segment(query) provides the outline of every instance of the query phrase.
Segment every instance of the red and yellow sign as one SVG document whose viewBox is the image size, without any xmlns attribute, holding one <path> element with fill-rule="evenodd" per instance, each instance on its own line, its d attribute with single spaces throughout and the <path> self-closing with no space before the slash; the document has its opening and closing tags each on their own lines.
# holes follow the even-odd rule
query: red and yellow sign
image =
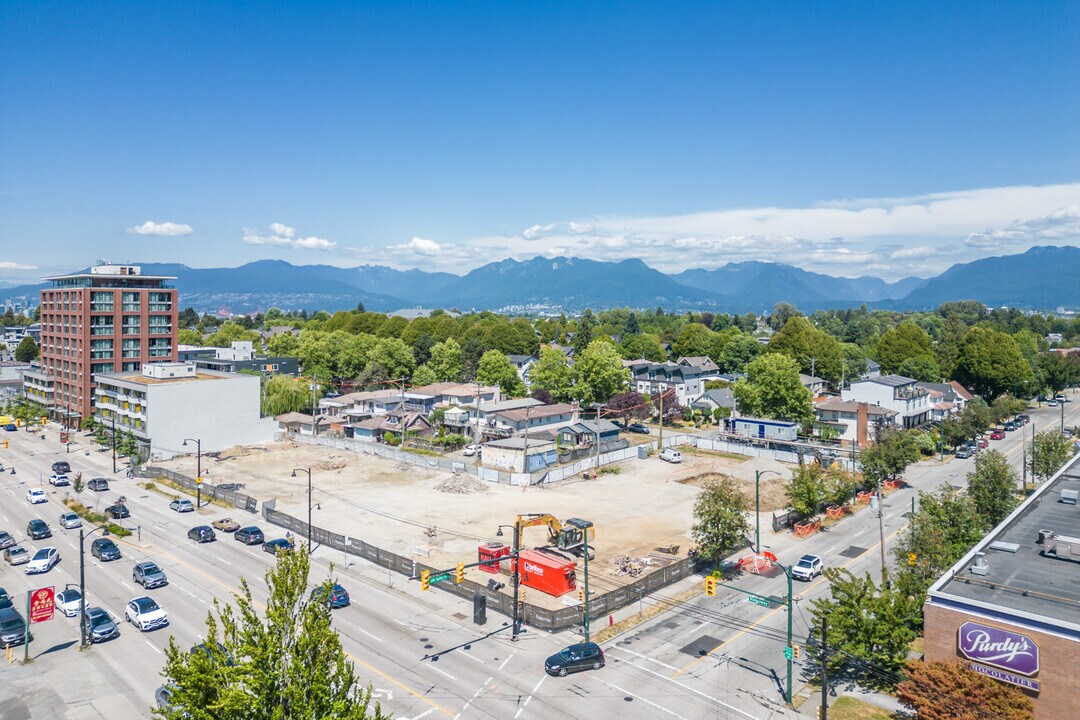
<svg viewBox="0 0 1080 720">
<path fill-rule="evenodd" d="M 55 602 L 54 589 L 50 587 L 38 589 L 31 591 L 30 604 L 30 622 L 33 623 L 43 622 L 52 618 L 55 610 Z"/>
</svg>

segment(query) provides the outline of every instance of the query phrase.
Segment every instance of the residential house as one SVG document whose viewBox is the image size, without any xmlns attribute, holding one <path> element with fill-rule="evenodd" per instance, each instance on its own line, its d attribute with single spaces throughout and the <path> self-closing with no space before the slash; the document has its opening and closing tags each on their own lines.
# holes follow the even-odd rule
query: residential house
<svg viewBox="0 0 1080 720">
<path fill-rule="evenodd" d="M 298 358 L 293 357 L 256 355 L 251 341 L 233 341 L 230 348 L 205 347 L 184 345 L 178 346 L 177 355 L 179 361 L 190 361 L 195 363 L 198 368 L 219 372 L 253 371 L 266 375 L 284 374 L 294 376 L 299 374 Z"/>
<path fill-rule="evenodd" d="M 558 463 L 558 453 L 556 444 L 549 435 L 543 434 L 534 437 L 531 433 L 527 436 L 502 438 L 489 441 L 484 445 L 482 457 L 483 464 L 511 472 L 519 473 L 539 471 Z"/>
<path fill-rule="evenodd" d="M 721 379 L 720 367 L 708 356 L 693 356 L 691 357 L 680 357 L 675 364 L 682 365 L 696 369 L 700 372 L 700 376 L 703 381 L 708 381 Z"/>
<path fill-rule="evenodd" d="M 719 408 L 726 408 L 730 414 L 734 411 L 735 405 L 735 398 L 732 390 L 729 386 L 728 388 L 721 388 L 705 391 L 699 399 L 691 403 L 691 408 L 707 415 L 712 416 L 715 410 Z"/>
<path fill-rule="evenodd" d="M 916 380 L 894 374 L 854 381 L 849 388 L 845 388 L 841 393 L 844 401 L 863 402 L 893 410 L 898 413 L 892 418 L 896 425 L 906 429 L 915 428 L 930 422 L 932 410 L 929 391 L 920 387 Z"/>
<path fill-rule="evenodd" d="M 480 403 L 498 402 L 502 400 L 500 387 L 465 383 L 447 382 L 439 382 L 428 385 L 412 387 L 409 392 L 415 394 L 429 395 L 435 398 L 435 407 L 470 406 L 476 406 L 478 398 Z"/>
<path fill-rule="evenodd" d="M 947 383 L 935 383 L 919 382 L 918 386 L 927 390 L 930 394 L 931 410 L 931 422 L 939 422 L 952 415 L 959 414 L 973 397 L 971 393 L 959 383 L 954 380 Z"/>
<path fill-rule="evenodd" d="M 861 447 L 876 439 L 878 430 L 883 427 L 896 425 L 897 411 L 864 402 L 847 401 L 831 395 L 814 404 L 815 427 L 819 429 L 823 426 L 827 426 L 837 434 L 837 439 L 844 443 Z"/>
<path fill-rule="evenodd" d="M 881 375 L 881 367 L 879 363 L 872 359 L 867 359 L 867 365 L 866 372 L 862 375 L 862 379 L 868 379 L 879 378 Z"/>
<path fill-rule="evenodd" d="M 514 365 L 518 375 L 527 388 L 530 386 L 529 373 L 533 365 L 538 361 L 538 357 L 533 355 L 524 355 L 512 354 L 508 356 L 511 363 Z"/>
<path fill-rule="evenodd" d="M 657 363 L 640 359 L 631 361 L 624 360 L 623 365 L 631 371 L 631 387 L 639 393 L 654 396 L 673 389 L 680 405 L 687 406 L 704 394 L 704 381 L 701 371 L 694 367 L 671 362 Z"/>
<path fill-rule="evenodd" d="M 392 433 L 402 438 L 407 432 L 419 437 L 429 437 L 435 434 L 435 429 L 424 413 L 399 410 L 393 410 L 385 414 L 370 416 L 350 422 L 345 431 L 346 436 L 350 435 L 355 438 L 373 440 L 377 442 L 383 442 L 387 433 Z"/>
<path fill-rule="evenodd" d="M 557 403 L 548 405 L 541 404 L 486 413 L 481 428 L 482 432 L 502 435 L 513 434 L 541 429 L 549 429 L 573 423 L 578 419 L 578 409 L 576 404 Z"/>
<path fill-rule="evenodd" d="M 570 447 L 583 448 L 594 447 L 597 439 L 597 420 L 583 420 L 563 427 L 558 430 L 559 444 L 564 447 Z M 609 443 L 619 442 L 620 428 L 609 421 L 602 418 L 599 422 L 599 441 L 601 445 L 601 451 Z"/>
<path fill-rule="evenodd" d="M 800 373 L 800 380 L 803 386 L 809 390 L 814 398 L 824 393 L 827 389 L 827 382 L 821 378 Z"/>
</svg>

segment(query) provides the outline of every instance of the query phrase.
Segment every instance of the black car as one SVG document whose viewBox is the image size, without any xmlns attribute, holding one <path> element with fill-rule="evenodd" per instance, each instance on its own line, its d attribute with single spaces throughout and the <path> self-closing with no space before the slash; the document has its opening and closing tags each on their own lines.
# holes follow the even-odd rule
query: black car
<svg viewBox="0 0 1080 720">
<path fill-rule="evenodd" d="M 335 584 L 330 588 L 329 597 L 325 600 L 331 609 L 336 609 L 346 607 L 350 605 L 351 599 L 347 591 L 340 584 Z M 312 590 L 311 597 L 316 600 L 323 599 L 326 595 L 326 591 L 325 586 L 320 585 Z"/>
<path fill-rule="evenodd" d="M 19 612 L 12 607 L 0 608 L 0 646 L 9 647 L 23 644 L 26 638 L 26 624 Z M 34 636 L 30 633 L 31 642 Z"/>
<path fill-rule="evenodd" d="M 242 542 L 247 545 L 260 544 L 264 542 L 264 535 L 260 528 L 256 526 L 249 526 L 236 531 L 233 536 L 235 540 Z"/>
<path fill-rule="evenodd" d="M 1022 425 L 1026 425 L 1030 420 L 1030 416 L 1026 414 L 1018 415 L 1016 419 L 1018 423 Z"/>
<path fill-rule="evenodd" d="M 105 509 L 105 513 L 114 519 L 121 519 L 130 517 L 130 512 L 126 505 L 122 503 L 116 503 L 116 504 L 109 506 Z"/>
<path fill-rule="evenodd" d="M 94 540 L 91 546 L 91 554 L 95 557 L 104 562 L 119 559 L 121 556 L 121 552 L 117 545 L 109 538 L 99 538 Z"/>
<path fill-rule="evenodd" d="M 264 551 L 275 555 L 280 552 L 291 552 L 294 548 L 293 543 L 288 540 L 279 537 L 278 539 L 270 540 L 263 543 L 262 548 Z"/>
<path fill-rule="evenodd" d="M 1003 427 L 1005 431 L 1010 432 L 1015 431 L 1018 427 L 1017 423 L 1013 421 L 1010 421 L 1005 423 Z"/>
<path fill-rule="evenodd" d="M 89 490 L 98 492 L 107 491 L 109 490 L 109 485 L 106 479 L 102 478 L 94 478 L 89 481 L 87 486 Z"/>
<path fill-rule="evenodd" d="M 221 642 L 216 642 L 216 650 L 205 643 L 200 643 L 192 647 L 189 653 L 193 655 L 197 653 L 205 654 L 210 660 L 215 661 L 219 658 L 223 661 L 226 666 L 234 666 L 234 660 L 226 647 Z"/>
<path fill-rule="evenodd" d="M 52 537 L 51 530 L 45 521 L 38 519 L 32 519 L 27 526 L 27 535 L 33 540 L 38 540 Z"/>
<path fill-rule="evenodd" d="M 190 539 L 200 543 L 206 543 L 216 541 L 216 535 L 213 529 L 207 525 L 201 525 L 190 529 L 187 534 L 188 539 Z"/>
<path fill-rule="evenodd" d="M 640 423 L 633 423 L 626 428 L 629 432 L 633 433 L 644 434 L 650 434 L 650 429 L 646 426 Z"/>
<path fill-rule="evenodd" d="M 66 474 L 71 472 L 71 468 L 68 462 L 64 461 L 58 461 L 53 463 L 52 468 L 53 473 L 60 474 Z"/>
<path fill-rule="evenodd" d="M 590 642 L 571 645 L 548 658 L 545 662 L 545 671 L 551 675 L 565 676 L 570 673 L 589 669 L 598 670 L 605 665 L 604 653 L 597 643 Z"/>
<path fill-rule="evenodd" d="M 617 420 L 612 420 L 611 423 L 622 430 L 624 430 L 627 428 L 627 424 L 625 422 Z"/>
</svg>

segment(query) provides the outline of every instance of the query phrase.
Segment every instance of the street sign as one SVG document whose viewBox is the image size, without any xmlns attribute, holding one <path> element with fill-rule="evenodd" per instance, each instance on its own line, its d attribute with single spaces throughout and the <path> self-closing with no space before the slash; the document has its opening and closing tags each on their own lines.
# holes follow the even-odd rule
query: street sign
<svg viewBox="0 0 1080 720">
<path fill-rule="evenodd" d="M 793 648 L 790 646 L 785 646 L 783 652 L 786 660 L 792 660 L 794 656 Z"/>
<path fill-rule="evenodd" d="M 53 617 L 55 607 L 54 590 L 52 586 L 31 591 L 30 606 L 30 623 L 36 623 L 46 621 Z"/>
<path fill-rule="evenodd" d="M 748 598 L 749 602 L 753 603 L 766 608 L 771 607 L 771 603 L 769 599 L 760 596 L 754 595 L 749 595 Z"/>
<path fill-rule="evenodd" d="M 429 583 L 436 583 L 446 581 L 452 577 L 451 573 L 447 572 L 447 573 L 432 574 L 429 579 Z"/>
</svg>

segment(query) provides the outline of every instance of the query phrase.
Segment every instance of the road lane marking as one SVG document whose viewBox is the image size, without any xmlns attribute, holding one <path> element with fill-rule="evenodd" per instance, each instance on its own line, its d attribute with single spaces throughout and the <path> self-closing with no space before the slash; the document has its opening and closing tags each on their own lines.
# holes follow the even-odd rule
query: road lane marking
<svg viewBox="0 0 1080 720">
<path fill-rule="evenodd" d="M 661 706 L 642 696 L 620 687 L 612 683 L 606 681 L 596 676 L 598 681 L 623 693 L 628 696 L 633 697 L 657 709 L 682 720 L 687 720 L 684 717 L 665 707 Z"/>
<path fill-rule="evenodd" d="M 664 667 L 674 670 L 678 670 L 679 668 L 659 660 L 627 648 L 616 645 L 615 647 L 609 647 L 609 651 L 616 650 L 628 653 L 644 660 L 655 663 Z"/>
<path fill-rule="evenodd" d="M 515 649 L 499 666 L 497 670 L 502 671 L 505 666 L 516 653 Z"/>
<path fill-rule="evenodd" d="M 122 581 L 120 581 L 121 586 L 122 585 L 130 591 L 134 592 L 133 588 L 129 586 L 126 582 Z"/>
<path fill-rule="evenodd" d="M 144 641 L 159 654 L 161 654 L 161 650 L 159 649 L 154 645 L 153 645 L 148 639 Z"/>
<path fill-rule="evenodd" d="M 481 664 L 487 664 L 482 660 L 469 653 L 462 648 L 459 648 L 457 652 L 463 656 Z"/>
<path fill-rule="evenodd" d="M 433 707 L 425 711 L 419 715 L 414 716 L 410 719 L 411 718 L 402 718 L 402 720 L 421 720 L 434 711 L 436 709 Z"/>
<path fill-rule="evenodd" d="M 378 642 L 382 643 L 383 641 L 382 639 L 358 626 L 355 628 L 360 632 L 370 637 Z"/>
<path fill-rule="evenodd" d="M 751 715 L 740 709 L 711 696 L 688 685 L 672 678 L 668 678 L 661 674 L 650 669 L 628 661 L 623 662 L 642 671 L 650 674 L 662 679 L 667 680 L 682 688 L 714 702 L 737 713 L 753 720 L 757 720 L 757 716 Z"/>
<path fill-rule="evenodd" d="M 521 707 L 517 711 L 514 716 L 515 720 L 519 717 L 526 708 L 535 694 L 539 689 L 541 684 L 546 680 L 548 676 L 546 673 L 542 676 L 530 694 L 525 700 Z"/>
<path fill-rule="evenodd" d="M 378 675 L 384 679 L 396 685 L 412 695 L 431 705 L 433 709 L 437 709 L 449 716 L 453 717 L 454 713 L 436 703 L 423 694 L 415 690 L 380 670 L 358 658 L 350 653 L 346 652 L 347 656 L 355 662 Z"/>
<path fill-rule="evenodd" d="M 433 664 L 429 668 L 443 675 L 451 680 L 456 682 L 456 678 L 444 671 L 439 668 Z"/>
</svg>

